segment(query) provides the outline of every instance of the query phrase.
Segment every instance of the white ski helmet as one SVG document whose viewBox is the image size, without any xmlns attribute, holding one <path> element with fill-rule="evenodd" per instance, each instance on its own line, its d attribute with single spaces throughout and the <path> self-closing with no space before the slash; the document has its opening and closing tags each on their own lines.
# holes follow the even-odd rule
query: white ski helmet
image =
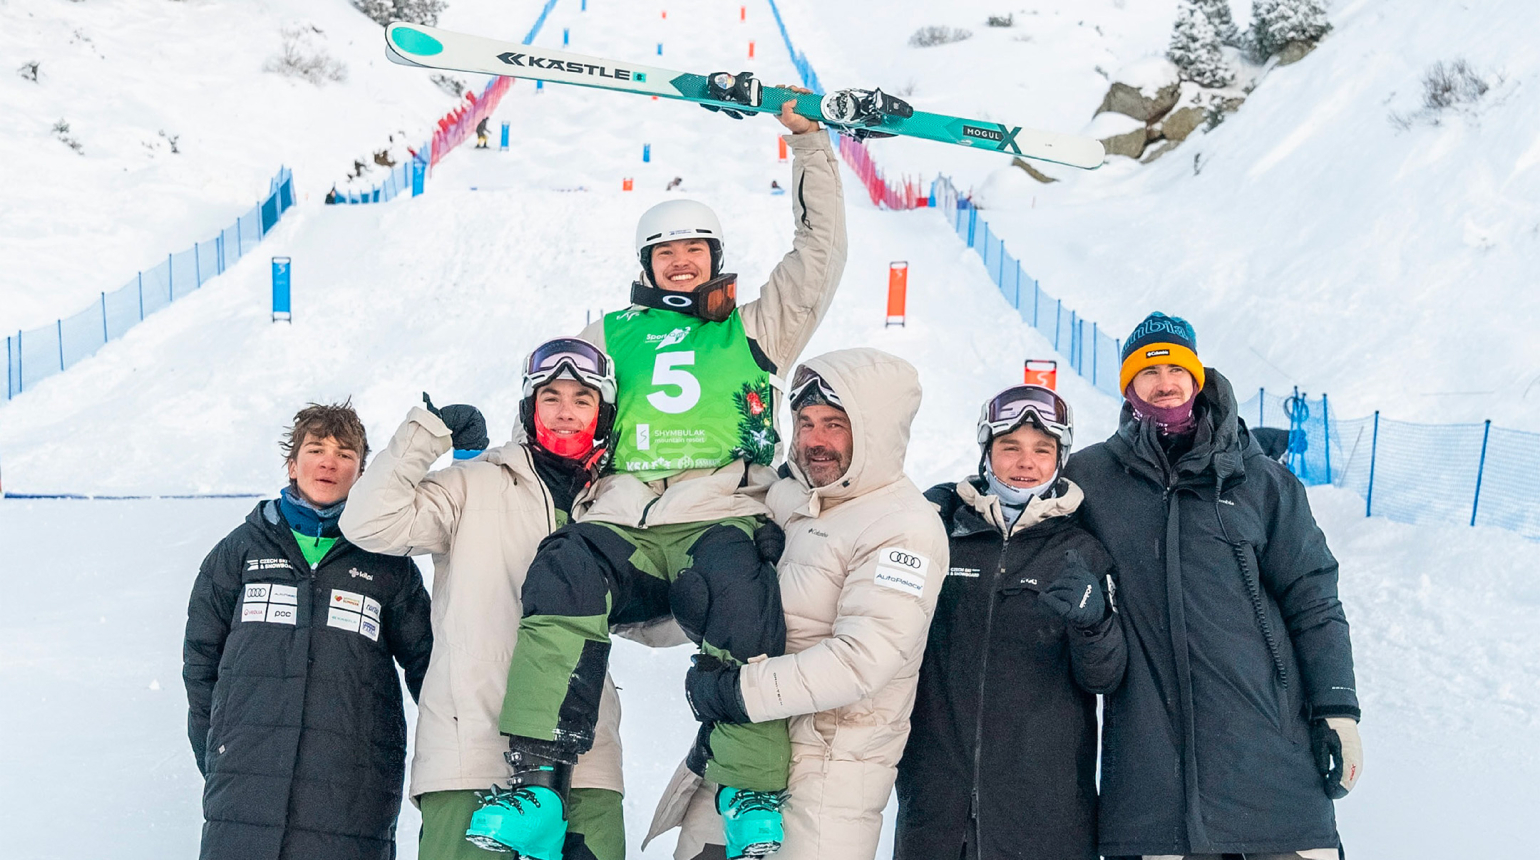
<svg viewBox="0 0 1540 860">
<path fill-rule="evenodd" d="M 698 201 L 679 199 L 657 204 L 645 212 L 639 220 L 636 231 L 636 250 L 645 281 L 653 287 L 650 262 L 651 248 L 656 245 L 676 240 L 698 238 L 706 240 L 711 250 L 712 264 L 711 278 L 721 274 L 723 255 L 722 229 L 719 219 L 711 209 Z"/>
</svg>

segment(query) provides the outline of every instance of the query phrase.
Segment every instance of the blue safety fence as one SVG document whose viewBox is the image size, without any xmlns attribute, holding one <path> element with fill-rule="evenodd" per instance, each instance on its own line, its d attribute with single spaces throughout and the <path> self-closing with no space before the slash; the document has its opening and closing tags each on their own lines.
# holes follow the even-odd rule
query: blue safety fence
<svg viewBox="0 0 1540 860">
<path fill-rule="evenodd" d="M 403 193 L 410 193 L 412 189 L 412 168 L 415 157 L 406 159 L 393 168 L 382 182 L 370 189 L 363 191 L 337 191 L 327 197 L 327 203 L 337 205 L 379 203 L 388 202 Z M 427 144 L 414 150 L 419 153 L 427 153 Z"/>
<path fill-rule="evenodd" d="M 115 291 L 101 293 L 98 301 L 76 313 L 52 324 L 6 336 L 7 379 L 6 400 L 10 399 L 89 356 L 156 311 L 185 296 L 228 269 L 245 254 L 252 251 L 295 203 L 292 173 L 285 166 L 271 179 L 269 191 L 263 200 L 214 237 L 168 256 L 162 263 L 139 273 Z"/>
<path fill-rule="evenodd" d="M 949 179 L 943 176 L 932 184 L 932 195 L 936 209 L 962 239 L 979 254 L 990 277 L 1021 317 L 1039 331 L 1067 361 L 1068 366 L 1098 389 L 1113 396 L 1119 396 L 1120 341 L 1101 331 L 1098 324 L 1085 318 L 1042 289 L 1039 282 L 1024 271 L 1019 261 L 1005 247 L 1003 240 L 994 234 L 987 221 L 968 199 L 960 195 Z"/>
</svg>

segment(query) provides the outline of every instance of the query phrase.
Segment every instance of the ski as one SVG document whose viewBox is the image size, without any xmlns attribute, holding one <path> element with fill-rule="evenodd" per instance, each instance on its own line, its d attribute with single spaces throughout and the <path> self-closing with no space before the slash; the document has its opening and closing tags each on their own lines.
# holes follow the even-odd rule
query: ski
<svg viewBox="0 0 1540 860">
<path fill-rule="evenodd" d="M 1105 158 L 1102 144 L 1094 139 L 914 110 L 907 103 L 879 90 L 842 90 L 827 94 L 802 95 L 786 88 L 762 86 L 745 75 L 722 72 L 705 75 L 582 55 L 487 38 L 421 25 L 393 21 L 385 31 L 388 59 L 401 65 L 524 78 L 689 101 L 726 111 L 778 113 L 783 103 L 792 100 L 796 113 L 858 137 L 905 136 L 982 149 L 1085 169 L 1099 168 Z"/>
</svg>

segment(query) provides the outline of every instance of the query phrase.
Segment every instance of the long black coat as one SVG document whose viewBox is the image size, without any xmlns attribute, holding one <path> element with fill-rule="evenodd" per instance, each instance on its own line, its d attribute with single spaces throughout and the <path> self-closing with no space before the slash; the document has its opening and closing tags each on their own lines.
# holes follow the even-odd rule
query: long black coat
<svg viewBox="0 0 1540 860">
<path fill-rule="evenodd" d="M 431 649 L 429 598 L 413 561 L 366 552 L 341 539 L 312 572 L 274 501 L 261 504 L 204 559 L 191 595 L 184 648 L 184 680 L 189 700 L 188 735 L 205 783 L 202 858 L 239 860 L 391 858 L 403 784 L 406 732 L 400 684 L 393 660 L 401 662 L 412 697 L 418 694 Z"/>
<path fill-rule="evenodd" d="M 1078 524 L 1078 489 L 1069 488 L 1055 515 L 1014 531 L 1009 538 L 958 495 L 958 485 L 943 483 L 926 494 L 940 509 L 948 527 L 951 562 L 927 641 L 907 746 L 898 766 L 898 813 L 895 838 L 895 860 L 955 860 L 961 856 L 986 859 L 1096 860 L 1096 696 L 1120 683 L 1127 655 L 1122 630 L 1111 613 L 1089 634 L 1071 630 L 1038 596 L 1062 572 L 1068 551 L 1076 549 L 1103 584 L 1113 565 L 1102 545 Z"/>
<path fill-rule="evenodd" d="M 1105 702 L 1101 776 L 1100 849 L 1104 855 L 1270 853 L 1337 846 L 1334 810 L 1312 758 L 1307 726 L 1311 717 L 1358 714 L 1348 625 L 1337 595 L 1337 564 L 1311 514 L 1303 486 L 1280 464 L 1264 455 L 1239 419 L 1230 383 L 1211 368 L 1196 406 L 1200 420 L 1193 448 L 1170 468 L 1151 424 L 1134 420 L 1129 410 L 1113 438 L 1072 455 L 1065 473 L 1085 490 L 1084 525 L 1106 545 L 1119 571 L 1118 605 L 1130 648 L 1125 681 Z"/>
</svg>

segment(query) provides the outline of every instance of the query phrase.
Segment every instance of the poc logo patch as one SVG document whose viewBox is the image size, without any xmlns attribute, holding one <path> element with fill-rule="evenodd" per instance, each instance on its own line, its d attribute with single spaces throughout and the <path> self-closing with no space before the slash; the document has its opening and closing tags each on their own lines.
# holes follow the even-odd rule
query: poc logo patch
<svg viewBox="0 0 1540 860">
<path fill-rule="evenodd" d="M 327 626 L 358 633 L 374 641 L 378 641 L 381 609 L 379 602 L 357 593 L 336 589 L 332 589 L 329 602 Z"/>
<path fill-rule="evenodd" d="M 1147 358 L 1152 358 L 1164 356 L 1168 356 L 1171 354 L 1169 349 L 1157 349 L 1146 351 L 1145 356 Z"/>
<path fill-rule="evenodd" d="M 246 585 L 242 596 L 241 622 L 260 622 L 286 624 L 292 626 L 297 624 L 297 587 L 271 583 L 252 583 Z"/>
<path fill-rule="evenodd" d="M 922 597 L 930 565 L 930 559 L 902 547 L 884 548 L 880 551 L 874 579 L 878 585 L 907 593 L 915 597 Z"/>
</svg>

